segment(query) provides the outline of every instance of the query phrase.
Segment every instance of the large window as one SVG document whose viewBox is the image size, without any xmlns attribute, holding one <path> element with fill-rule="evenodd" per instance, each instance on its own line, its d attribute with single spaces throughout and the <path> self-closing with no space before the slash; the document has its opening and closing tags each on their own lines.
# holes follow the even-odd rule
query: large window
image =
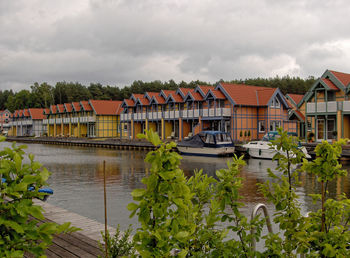
<svg viewBox="0 0 350 258">
<path fill-rule="evenodd" d="M 270 121 L 270 131 L 276 131 L 277 129 L 277 128 L 281 127 L 281 122 L 279 121 Z"/>
<path fill-rule="evenodd" d="M 280 102 L 277 97 L 273 99 L 271 103 L 271 107 L 276 108 L 280 108 Z"/>
</svg>

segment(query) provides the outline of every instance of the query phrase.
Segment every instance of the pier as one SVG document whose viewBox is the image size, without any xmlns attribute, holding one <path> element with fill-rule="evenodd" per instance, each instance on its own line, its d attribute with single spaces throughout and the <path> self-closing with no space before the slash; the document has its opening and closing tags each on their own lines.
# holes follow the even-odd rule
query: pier
<svg viewBox="0 0 350 258">
<path fill-rule="evenodd" d="M 70 221 L 72 226 L 80 228 L 82 230 L 68 234 L 62 234 L 54 236 L 53 243 L 46 251 L 47 257 L 94 257 L 103 256 L 103 251 L 102 253 L 97 242 L 102 241 L 101 231 L 104 231 L 104 225 L 96 221 L 68 211 L 62 208 L 54 206 L 48 203 L 37 200 L 34 200 L 35 204 L 41 206 L 45 210 L 44 215 L 46 219 L 45 222 L 55 222 L 59 224 Z M 116 229 L 108 226 L 108 231 L 113 235 Z M 30 254 L 26 254 L 25 257 L 35 257 Z"/>
</svg>

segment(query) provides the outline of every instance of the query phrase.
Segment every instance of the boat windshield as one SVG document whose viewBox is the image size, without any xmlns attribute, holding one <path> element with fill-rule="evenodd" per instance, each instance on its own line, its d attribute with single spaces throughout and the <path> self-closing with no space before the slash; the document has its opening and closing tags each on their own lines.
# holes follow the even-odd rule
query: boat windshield
<svg viewBox="0 0 350 258">
<path fill-rule="evenodd" d="M 217 134 L 216 136 L 216 140 L 217 144 L 225 144 L 232 143 L 232 141 L 230 135 L 226 134 L 227 133 L 223 133 L 221 134 Z"/>
</svg>

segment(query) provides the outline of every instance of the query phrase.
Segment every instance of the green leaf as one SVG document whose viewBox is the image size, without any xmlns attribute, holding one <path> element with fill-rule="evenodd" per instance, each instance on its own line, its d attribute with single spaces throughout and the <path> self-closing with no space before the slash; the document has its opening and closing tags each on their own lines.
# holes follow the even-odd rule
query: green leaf
<svg viewBox="0 0 350 258">
<path fill-rule="evenodd" d="M 133 203 L 129 203 L 127 206 L 127 208 L 129 211 L 133 211 L 137 209 L 139 206 L 137 204 Z"/>
<path fill-rule="evenodd" d="M 137 189 L 133 190 L 131 194 L 134 198 L 141 197 L 145 194 L 146 190 L 144 189 Z"/>
<path fill-rule="evenodd" d="M 181 231 L 177 233 L 175 237 L 179 239 L 187 238 L 189 235 L 189 233 L 185 231 Z"/>
</svg>

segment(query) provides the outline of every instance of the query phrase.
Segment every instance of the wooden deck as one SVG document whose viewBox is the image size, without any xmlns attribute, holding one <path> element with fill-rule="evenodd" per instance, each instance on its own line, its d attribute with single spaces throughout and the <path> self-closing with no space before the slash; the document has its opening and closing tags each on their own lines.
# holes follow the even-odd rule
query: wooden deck
<svg viewBox="0 0 350 258">
<path fill-rule="evenodd" d="M 41 206 L 45 209 L 44 216 L 46 217 L 46 221 L 61 224 L 68 221 L 74 226 L 83 229 L 80 231 L 67 234 L 61 234 L 54 237 L 53 243 L 46 252 L 47 257 L 88 257 L 86 258 L 92 257 L 103 256 L 103 254 L 99 248 L 98 241 L 102 241 L 101 231 L 104 231 L 104 225 L 98 222 L 68 211 L 64 209 L 54 206 L 46 202 L 42 202 L 38 200 L 34 200 L 36 204 Z M 115 229 L 111 227 L 107 227 L 110 233 L 114 233 Z M 26 253 L 25 257 L 34 257 L 34 256 Z"/>
</svg>

